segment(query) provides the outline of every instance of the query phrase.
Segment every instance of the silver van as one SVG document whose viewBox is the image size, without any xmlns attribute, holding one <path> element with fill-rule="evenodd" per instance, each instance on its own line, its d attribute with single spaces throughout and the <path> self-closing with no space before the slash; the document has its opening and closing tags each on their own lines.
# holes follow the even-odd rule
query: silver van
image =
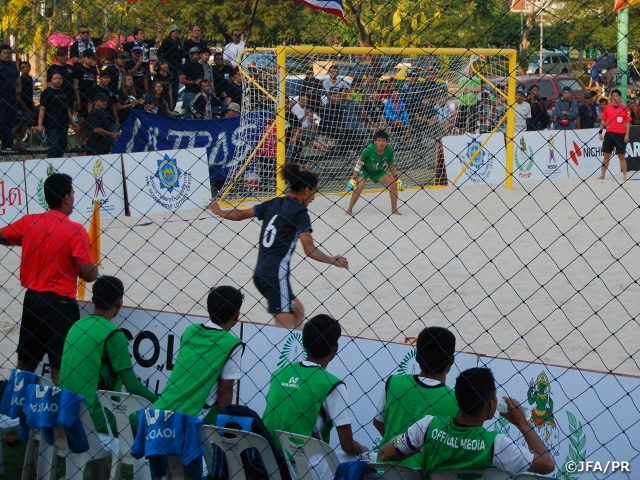
<svg viewBox="0 0 640 480">
<path fill-rule="evenodd" d="M 527 71 L 528 74 L 537 74 L 548 73 L 559 74 L 572 73 L 572 66 L 568 55 L 561 52 L 544 52 L 543 55 L 542 71 L 541 72 L 539 61 L 539 55 L 537 56 L 529 63 Z"/>
</svg>

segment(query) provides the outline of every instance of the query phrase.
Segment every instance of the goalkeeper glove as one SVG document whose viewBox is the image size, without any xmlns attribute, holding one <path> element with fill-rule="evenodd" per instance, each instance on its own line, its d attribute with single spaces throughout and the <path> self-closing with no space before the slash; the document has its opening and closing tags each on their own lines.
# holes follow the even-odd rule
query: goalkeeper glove
<svg viewBox="0 0 640 480">
<path fill-rule="evenodd" d="M 400 180 L 397 174 L 394 178 L 395 178 L 397 185 L 398 191 L 402 192 L 405 188 L 403 183 L 401 179 Z"/>
<path fill-rule="evenodd" d="M 356 179 L 358 177 L 352 177 L 347 186 L 347 190 L 346 188 L 347 193 L 351 192 L 354 190 L 355 190 L 357 184 Z"/>
</svg>

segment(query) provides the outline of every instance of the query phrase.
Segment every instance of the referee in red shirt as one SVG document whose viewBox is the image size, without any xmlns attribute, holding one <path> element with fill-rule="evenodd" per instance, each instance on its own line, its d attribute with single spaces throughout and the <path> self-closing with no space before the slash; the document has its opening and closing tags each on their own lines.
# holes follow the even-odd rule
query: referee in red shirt
<svg viewBox="0 0 640 480">
<path fill-rule="evenodd" d="M 98 270 L 91 254 L 88 234 L 82 225 L 69 219 L 74 203 L 74 190 L 72 184 L 72 177 L 66 174 L 54 173 L 44 182 L 44 195 L 50 210 L 41 214 L 27 215 L 0 230 L 0 244 L 22 246 L 20 273 L 21 285 L 27 289 L 24 299 L 21 326 L 18 345 L 18 368 L 34 372 L 46 353 L 50 361 L 53 381 L 57 386 L 65 338 L 70 328 L 80 317 L 78 304 L 76 300 L 78 276 L 90 283 L 98 278 Z"/>
<path fill-rule="evenodd" d="M 603 130 L 606 127 L 602 149 L 604 154 L 603 163 L 599 179 L 603 180 L 605 177 L 606 170 L 614 149 L 620 161 L 620 165 L 623 175 L 623 181 L 627 179 L 627 165 L 625 156 L 626 150 L 626 146 L 629 141 L 632 116 L 627 106 L 619 102 L 621 101 L 621 91 L 616 89 L 611 92 L 611 103 L 605 106 L 601 119 L 601 127 L 599 131 L 599 140 L 603 140 Z"/>
</svg>

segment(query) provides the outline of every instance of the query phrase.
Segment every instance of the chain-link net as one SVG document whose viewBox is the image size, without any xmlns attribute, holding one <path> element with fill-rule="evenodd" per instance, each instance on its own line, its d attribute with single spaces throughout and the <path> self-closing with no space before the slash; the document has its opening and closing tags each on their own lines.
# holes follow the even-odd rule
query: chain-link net
<svg viewBox="0 0 640 480">
<path fill-rule="evenodd" d="M 387 472 L 378 464 L 364 476 L 415 478 L 414 468 L 480 469 L 492 466 L 510 472 L 530 469 L 559 478 L 633 478 L 640 467 L 640 369 L 638 365 L 638 170 L 640 166 L 640 119 L 637 106 L 638 6 L 631 0 L 617 13 L 609 0 L 550 2 L 291 2 L 284 0 L 245 2 L 7 2 L 0 6 L 0 160 L 1 265 L 0 374 L 6 381 L 0 427 L 4 439 L 0 472 L 7 478 L 82 477 L 107 478 L 157 478 L 170 474 L 195 478 L 332 479 L 338 464 L 368 450 L 374 463 L 404 452 L 403 441 L 426 442 L 422 452 Z M 365 192 L 344 194 L 377 130 L 387 131 L 395 169 L 405 189 L 397 192 L 399 215 L 391 215 L 396 183 L 389 165 L 368 174 Z M 123 307 L 113 316 L 117 291 L 91 317 L 95 274 L 84 266 L 94 264 L 124 284 Z M 524 404 L 526 421 L 493 413 L 503 394 Z M 287 310 L 294 298 L 308 331 L 285 329 Z M 281 180 L 284 163 L 298 164 L 303 186 Z M 461 433 L 445 419 L 467 409 L 458 421 L 485 425 Z M 73 176 L 73 190 L 52 186 L 60 172 Z M 343 7 L 346 22 L 304 4 L 337 12 Z M 324 313 L 339 321 L 342 337 L 336 335 Z M 253 432 L 253 436 L 217 430 L 209 425 Z M 420 419 L 419 428 L 383 448 Z M 258 415 L 221 406 L 248 405 Z M 308 178 L 306 169 L 318 175 L 318 192 Z M 611 146 L 615 147 L 606 171 L 600 169 Z M 12 370 L 17 366 L 37 372 L 37 378 Z M 486 370 L 494 371 L 497 400 Z M 63 200 L 50 206 L 57 187 Z M 108 393 L 121 388 L 136 396 Z"/>
</svg>

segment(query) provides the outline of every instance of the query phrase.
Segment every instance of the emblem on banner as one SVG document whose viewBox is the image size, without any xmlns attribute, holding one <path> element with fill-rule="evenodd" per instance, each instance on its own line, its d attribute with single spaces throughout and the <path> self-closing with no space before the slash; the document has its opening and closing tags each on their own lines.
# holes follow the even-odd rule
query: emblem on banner
<svg viewBox="0 0 640 480">
<path fill-rule="evenodd" d="M 526 142 L 524 136 L 521 136 L 520 141 L 520 147 L 515 151 L 514 158 L 517 170 L 519 170 L 518 175 L 519 177 L 524 179 L 529 178 L 532 176 L 531 170 L 534 164 L 534 152 L 531 147 L 526 145 Z"/>
<path fill-rule="evenodd" d="M 398 366 L 397 374 L 415 374 L 420 372 L 416 372 L 416 363 L 412 362 L 415 358 L 416 354 L 416 350 L 414 347 L 410 352 L 405 355 L 403 359 Z M 410 362 L 413 365 L 409 366 Z"/>
<path fill-rule="evenodd" d="M 306 351 L 302 343 L 302 337 L 301 333 L 294 332 L 287 338 L 283 347 L 277 364 L 278 368 L 296 362 L 304 360 L 306 357 Z"/>
<path fill-rule="evenodd" d="M 99 193 L 104 197 L 107 196 L 104 185 L 103 177 L 102 177 L 104 170 L 102 159 L 98 158 L 95 163 L 93 169 L 93 174 L 95 178 L 95 183 L 94 198 L 97 198 Z"/>
<path fill-rule="evenodd" d="M 169 210 L 178 210 L 190 196 L 192 179 L 190 172 L 185 172 L 178 167 L 178 160 L 165 154 L 161 159 L 157 160 L 157 169 L 154 175 L 146 177 L 149 195 L 159 204 Z"/>
<path fill-rule="evenodd" d="M 468 168 L 469 172 L 468 174 L 469 180 L 475 183 L 485 183 L 491 173 L 492 167 L 491 159 L 487 159 L 487 154 L 479 141 L 473 138 L 467 145 L 465 157 L 460 159 L 463 164 L 466 165 L 473 158 Z"/>
<path fill-rule="evenodd" d="M 555 157 L 554 138 L 551 134 L 547 142 L 547 143 L 549 150 L 549 157 L 548 164 L 557 164 L 557 162 Z"/>
<path fill-rule="evenodd" d="M 532 426 L 538 430 L 538 434 L 549 451 L 558 456 L 558 430 L 553 411 L 554 407 L 553 400 L 551 396 L 551 385 L 547 375 L 543 370 L 538 376 L 535 381 L 531 380 L 527 394 L 528 403 L 533 406 L 530 422 Z"/>
<path fill-rule="evenodd" d="M 47 202 L 46 203 L 46 198 L 44 192 L 44 183 L 46 179 L 42 178 L 38 181 L 37 192 L 37 198 L 38 202 L 45 210 L 49 210 L 49 206 Z M 47 178 L 57 172 L 56 171 L 51 162 L 47 169 Z"/>
</svg>

